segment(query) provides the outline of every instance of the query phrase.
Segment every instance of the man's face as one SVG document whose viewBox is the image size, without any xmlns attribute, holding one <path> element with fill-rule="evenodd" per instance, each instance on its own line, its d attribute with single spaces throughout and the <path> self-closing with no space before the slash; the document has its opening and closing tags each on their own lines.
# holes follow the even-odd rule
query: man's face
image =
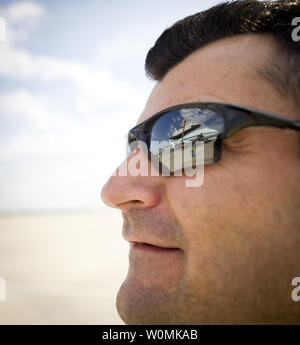
<svg viewBox="0 0 300 345">
<path fill-rule="evenodd" d="M 123 235 L 127 241 L 143 242 L 171 249 L 156 250 L 152 247 L 131 246 L 129 257 L 129 272 L 117 295 L 117 309 L 122 319 L 129 324 L 265 323 L 299 322 L 300 307 L 291 300 L 291 278 L 300 275 L 299 263 L 300 227 L 300 185 L 299 132 L 268 127 L 250 127 L 242 130 L 223 142 L 223 156 L 217 163 L 205 166 L 203 186 L 195 188 L 186 188 L 186 176 L 112 176 L 102 190 L 102 199 L 110 206 L 118 208 L 122 211 L 124 220 Z M 224 102 L 252 107 L 295 118 L 300 111 L 255 71 L 271 56 L 274 43 L 268 36 L 245 35 L 222 40 L 209 45 L 191 55 L 171 70 L 164 79 L 156 84 L 138 121 L 142 122 L 158 111 L 177 104 L 191 102 Z"/>
</svg>

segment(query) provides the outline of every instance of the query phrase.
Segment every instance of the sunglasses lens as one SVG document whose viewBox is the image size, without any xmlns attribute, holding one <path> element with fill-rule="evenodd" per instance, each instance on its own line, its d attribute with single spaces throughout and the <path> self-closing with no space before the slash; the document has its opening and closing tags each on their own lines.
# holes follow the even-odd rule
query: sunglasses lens
<svg viewBox="0 0 300 345">
<path fill-rule="evenodd" d="M 161 116 L 154 123 L 151 131 L 150 142 L 150 150 L 152 157 L 154 157 L 168 169 L 171 173 L 182 168 L 190 168 L 195 166 L 195 159 L 187 163 L 186 158 L 182 159 L 179 166 L 174 161 L 177 152 L 190 147 L 193 156 L 195 146 L 201 142 L 204 144 L 204 164 L 210 164 L 215 162 L 220 158 L 221 152 L 221 141 L 220 137 L 224 130 L 224 120 L 222 116 L 215 111 L 207 108 L 184 108 L 168 112 Z M 172 159 L 167 163 L 169 159 L 164 159 L 165 154 Z"/>
</svg>

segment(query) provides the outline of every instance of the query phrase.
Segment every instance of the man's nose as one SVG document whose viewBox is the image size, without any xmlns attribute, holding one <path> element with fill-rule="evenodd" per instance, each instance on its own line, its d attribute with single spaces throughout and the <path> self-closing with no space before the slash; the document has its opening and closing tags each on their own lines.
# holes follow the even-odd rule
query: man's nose
<svg viewBox="0 0 300 345">
<path fill-rule="evenodd" d="M 109 178 L 109 179 L 103 187 L 101 193 L 101 197 L 104 203 L 111 207 L 118 208 L 124 211 L 127 209 L 134 207 L 150 208 L 158 205 L 161 199 L 161 194 L 162 188 L 159 183 L 160 177 L 156 176 L 150 176 L 150 172 L 147 176 L 132 176 L 127 169 L 127 160 L 125 160 L 116 171 L 114 175 Z M 126 171 L 126 176 L 119 176 L 120 171 Z"/>
</svg>

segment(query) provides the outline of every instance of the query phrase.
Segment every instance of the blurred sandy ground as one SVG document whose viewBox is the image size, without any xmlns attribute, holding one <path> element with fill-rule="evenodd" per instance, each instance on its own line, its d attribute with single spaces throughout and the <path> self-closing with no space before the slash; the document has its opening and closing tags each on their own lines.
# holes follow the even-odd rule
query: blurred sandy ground
<svg viewBox="0 0 300 345">
<path fill-rule="evenodd" d="M 128 265 L 128 244 L 122 237 L 122 217 L 120 212 L 108 209 L 107 211 L 66 213 L 31 214 L 0 216 L 0 276 L 6 280 L 6 302 L 0 302 L 0 324 L 123 324 L 116 311 L 115 300 L 117 292 L 127 273 Z"/>
</svg>

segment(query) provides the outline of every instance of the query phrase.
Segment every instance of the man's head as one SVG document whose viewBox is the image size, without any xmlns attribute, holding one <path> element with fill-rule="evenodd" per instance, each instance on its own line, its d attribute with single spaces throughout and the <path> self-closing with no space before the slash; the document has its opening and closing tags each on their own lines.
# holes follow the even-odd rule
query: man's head
<svg viewBox="0 0 300 345">
<path fill-rule="evenodd" d="M 300 224 L 300 161 L 299 132 L 271 127 L 249 127 L 239 131 L 223 142 L 223 157 L 216 163 L 205 166 L 204 184 L 199 188 L 185 188 L 185 176 L 112 176 L 102 190 L 102 198 L 109 205 L 122 210 L 124 221 L 123 235 L 129 242 L 142 242 L 170 249 L 161 249 L 131 244 L 128 274 L 118 293 L 117 306 L 121 318 L 128 324 L 146 323 L 150 324 L 251 323 L 300 323 L 300 306 L 291 299 L 291 280 L 300 274 L 299 266 Z M 288 36 L 292 28 L 289 24 L 297 12 L 300 18 L 300 5 L 286 2 L 240 1 L 221 5 L 178 22 L 164 32 L 149 52 L 146 61 L 146 72 L 157 82 L 138 121 L 142 122 L 157 112 L 170 106 L 191 102 L 225 102 L 264 110 L 292 118 L 300 117 L 299 95 L 300 77 L 296 62 L 300 55 L 300 48 Z"/>
</svg>

